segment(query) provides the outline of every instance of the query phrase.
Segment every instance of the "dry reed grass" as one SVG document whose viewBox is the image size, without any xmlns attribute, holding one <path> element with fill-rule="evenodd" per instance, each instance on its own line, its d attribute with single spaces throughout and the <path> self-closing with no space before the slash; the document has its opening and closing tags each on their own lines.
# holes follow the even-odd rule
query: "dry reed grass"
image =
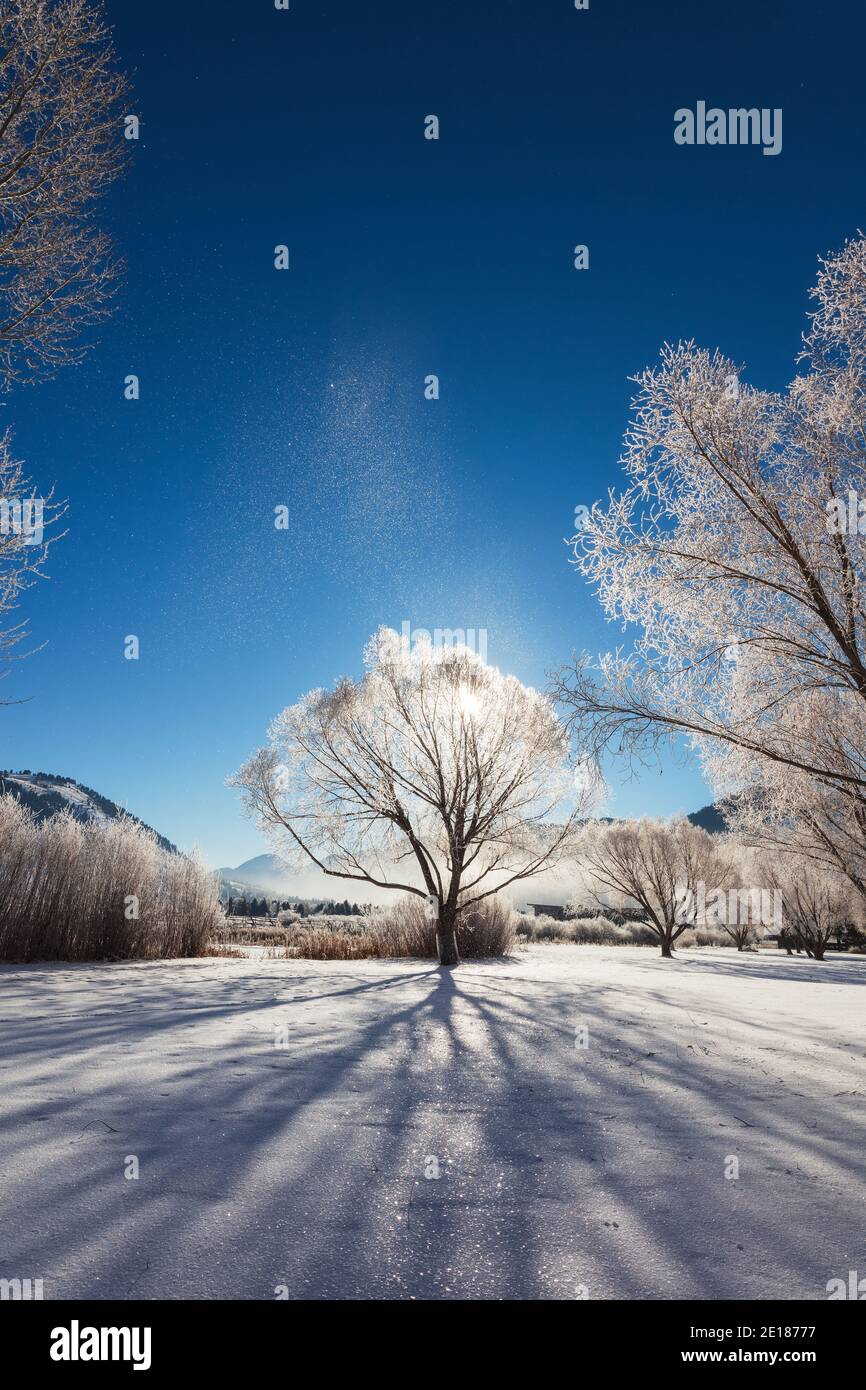
<svg viewBox="0 0 866 1390">
<path fill-rule="evenodd" d="M 195 857 L 169 854 L 159 848 L 152 833 L 126 818 L 104 822 L 81 822 L 65 811 L 40 822 L 15 797 L 0 796 L 0 959 L 10 961 L 174 958 L 202 954 L 223 920 L 215 879 Z"/>
</svg>

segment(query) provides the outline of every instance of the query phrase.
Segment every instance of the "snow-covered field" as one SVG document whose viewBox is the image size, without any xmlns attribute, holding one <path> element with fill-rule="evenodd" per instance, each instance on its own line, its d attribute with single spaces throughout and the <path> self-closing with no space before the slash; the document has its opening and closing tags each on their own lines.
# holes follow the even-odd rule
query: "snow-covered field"
<svg viewBox="0 0 866 1390">
<path fill-rule="evenodd" d="M 283 1285 L 289 1298 L 752 1298 L 823 1299 L 828 1280 L 866 1269 L 864 1141 L 866 958 L 831 958 L 824 964 L 769 953 L 684 952 L 671 964 L 650 949 L 534 946 L 510 963 L 469 963 L 444 974 L 425 962 L 296 962 L 265 959 L 0 967 L 0 1278 L 43 1278 L 45 1298 L 275 1298 Z"/>
</svg>

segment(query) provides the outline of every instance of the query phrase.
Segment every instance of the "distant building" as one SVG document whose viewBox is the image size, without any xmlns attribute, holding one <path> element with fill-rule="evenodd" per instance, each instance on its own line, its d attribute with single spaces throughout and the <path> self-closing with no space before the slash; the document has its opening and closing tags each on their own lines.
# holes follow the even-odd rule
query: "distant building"
<svg viewBox="0 0 866 1390">
<path fill-rule="evenodd" d="M 535 916 L 548 916 L 556 920 L 565 920 L 565 907 L 560 904 L 547 904 L 529 903 L 528 905 L 533 911 Z"/>
</svg>

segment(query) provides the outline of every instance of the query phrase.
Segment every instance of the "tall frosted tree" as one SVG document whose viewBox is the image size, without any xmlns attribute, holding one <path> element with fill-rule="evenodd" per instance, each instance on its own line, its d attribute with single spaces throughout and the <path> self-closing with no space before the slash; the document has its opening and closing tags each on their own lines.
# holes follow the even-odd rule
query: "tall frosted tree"
<svg viewBox="0 0 866 1390">
<path fill-rule="evenodd" d="M 632 422 L 625 441 L 626 487 L 595 507 L 574 543 L 576 564 L 595 587 L 608 618 L 638 634 L 631 650 L 611 652 L 597 663 L 581 657 L 558 675 L 554 689 L 589 746 L 643 759 L 656 751 L 660 742 L 681 735 L 697 747 L 714 786 L 729 793 L 750 791 L 751 831 L 771 827 L 793 849 L 808 848 L 838 866 L 857 845 L 857 873 L 863 881 L 866 856 L 866 467 L 866 240 L 859 236 L 821 266 L 800 358 L 803 368 L 781 395 L 749 386 L 735 362 L 686 342 L 664 348 L 659 366 L 639 374 Z M 811 805 L 816 810 L 810 826 L 801 815 Z"/>
<path fill-rule="evenodd" d="M 231 780 L 242 788 L 247 806 L 284 860 L 315 865 L 326 874 L 428 897 L 437 920 L 438 953 L 442 964 L 458 963 L 456 928 L 462 911 L 506 886 L 530 878 L 565 859 L 572 850 L 581 799 L 570 764 L 567 735 L 547 697 L 502 673 L 464 646 L 434 647 L 428 640 L 412 646 L 384 627 L 372 638 L 365 651 L 366 672 L 361 680 L 342 679 L 333 691 L 316 690 L 282 712 L 271 724 L 268 745 L 255 754 Z"/>
</svg>

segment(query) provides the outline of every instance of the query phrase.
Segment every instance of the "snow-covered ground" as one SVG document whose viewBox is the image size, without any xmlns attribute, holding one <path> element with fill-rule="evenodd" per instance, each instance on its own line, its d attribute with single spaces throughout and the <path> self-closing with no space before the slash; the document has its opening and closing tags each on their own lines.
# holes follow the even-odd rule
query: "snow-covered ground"
<svg viewBox="0 0 866 1390">
<path fill-rule="evenodd" d="M 425 962 L 323 963 L 254 959 L 0 968 L 0 1277 L 43 1278 L 45 1298 L 275 1298 L 281 1285 L 292 1298 L 750 1298 L 825 1299 L 827 1280 L 866 1270 L 864 1139 L 866 958 L 832 958 L 822 965 L 783 955 L 685 951 L 671 964 L 650 949 L 534 946 L 510 963 L 469 963 L 444 974 Z"/>
</svg>

